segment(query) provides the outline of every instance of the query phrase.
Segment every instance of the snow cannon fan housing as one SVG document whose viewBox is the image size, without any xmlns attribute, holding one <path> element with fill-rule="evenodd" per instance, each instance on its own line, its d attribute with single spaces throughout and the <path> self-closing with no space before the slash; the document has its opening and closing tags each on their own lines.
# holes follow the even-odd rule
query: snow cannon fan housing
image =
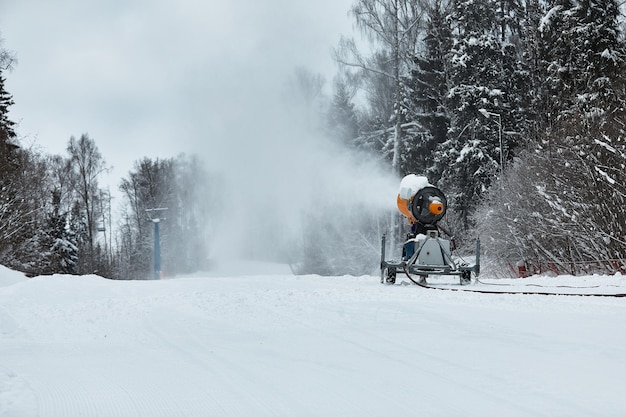
<svg viewBox="0 0 626 417">
<path fill-rule="evenodd" d="M 445 215 L 447 208 L 447 200 L 442 191 L 437 188 L 432 186 L 428 186 L 423 188 L 417 192 L 413 199 L 410 200 L 408 204 L 410 212 L 416 220 L 425 225 L 436 225 Z"/>
</svg>

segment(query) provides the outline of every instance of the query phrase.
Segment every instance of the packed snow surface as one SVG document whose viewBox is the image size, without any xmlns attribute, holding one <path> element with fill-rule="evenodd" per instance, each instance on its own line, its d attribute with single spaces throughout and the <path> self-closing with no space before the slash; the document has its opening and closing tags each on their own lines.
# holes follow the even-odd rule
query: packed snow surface
<svg viewBox="0 0 626 417">
<path fill-rule="evenodd" d="M 7 269 L 0 270 L 0 417 L 182 416 L 340 416 L 345 417 L 460 416 L 626 416 L 623 382 L 626 374 L 626 298 L 498 294 L 494 295 L 424 289 L 399 279 L 395 286 L 382 286 L 376 276 L 350 277 L 293 276 L 288 273 L 222 276 L 198 276 L 157 281 L 112 281 L 93 276 L 53 276 L 28 279 Z M 624 277 L 584 276 L 497 281 L 512 286 L 577 287 L 580 292 L 612 291 L 626 292 Z"/>
</svg>

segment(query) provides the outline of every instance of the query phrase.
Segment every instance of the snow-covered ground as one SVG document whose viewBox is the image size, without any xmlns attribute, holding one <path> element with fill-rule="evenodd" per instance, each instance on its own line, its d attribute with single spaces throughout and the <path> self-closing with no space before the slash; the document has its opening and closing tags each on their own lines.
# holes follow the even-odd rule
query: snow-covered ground
<svg viewBox="0 0 626 417">
<path fill-rule="evenodd" d="M 324 416 L 360 417 L 443 416 L 626 416 L 626 398 L 623 384 L 626 377 L 626 299 L 535 295 L 495 295 L 429 290 L 404 283 L 383 287 L 376 276 L 348 277 L 291 276 L 288 272 L 222 276 L 198 276 L 158 281 L 111 281 L 92 276 L 57 276 L 28 279 L 7 269 L 0 269 L 0 417 L 185 416 Z M 578 290 L 626 292 L 625 276 L 508 280 L 514 286 L 533 284 L 596 287 Z"/>
</svg>

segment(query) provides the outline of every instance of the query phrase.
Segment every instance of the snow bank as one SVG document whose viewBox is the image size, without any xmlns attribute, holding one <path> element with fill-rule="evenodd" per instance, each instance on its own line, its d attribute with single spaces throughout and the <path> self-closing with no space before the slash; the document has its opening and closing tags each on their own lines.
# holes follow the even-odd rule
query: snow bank
<svg viewBox="0 0 626 417">
<path fill-rule="evenodd" d="M 9 286 L 18 283 L 23 282 L 29 280 L 23 273 L 12 270 L 6 267 L 0 265 L 0 287 Z"/>
<path fill-rule="evenodd" d="M 37 409 L 37 399 L 34 393 L 24 379 L 10 369 L 3 367 L 2 355 L 0 352 L 0 416 L 5 417 L 33 417 L 38 416 Z M 20 325 L 17 319 L 4 308 L 6 303 L 0 296 L 0 340 L 5 341 L 10 341 L 22 334 Z M 0 265 L 0 290 L 4 289 L 9 298 L 12 292 L 8 289 L 13 285 L 26 282 L 29 280 L 24 274 Z"/>
</svg>

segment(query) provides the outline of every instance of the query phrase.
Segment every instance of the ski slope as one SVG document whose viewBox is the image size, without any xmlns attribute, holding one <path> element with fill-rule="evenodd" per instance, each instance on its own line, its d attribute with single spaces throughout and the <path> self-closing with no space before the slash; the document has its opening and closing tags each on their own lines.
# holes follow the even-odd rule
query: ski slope
<svg viewBox="0 0 626 417">
<path fill-rule="evenodd" d="M 28 279 L 10 270 L 0 269 L 0 417 L 225 416 L 340 416 L 344 417 L 463 416 L 624 416 L 626 411 L 623 383 L 626 377 L 626 300 L 617 298 L 477 294 L 429 290 L 402 283 L 392 286 L 380 285 L 378 276 L 336 277 L 273 275 L 266 270 L 262 275 L 202 276 L 156 281 L 111 281 L 93 276 L 57 276 Z M 626 291 L 624 277 L 559 278 L 558 282 Z M 556 285 L 556 278 L 537 278 L 544 285 Z M 511 280 L 512 285 L 527 285 L 531 280 Z"/>
</svg>

